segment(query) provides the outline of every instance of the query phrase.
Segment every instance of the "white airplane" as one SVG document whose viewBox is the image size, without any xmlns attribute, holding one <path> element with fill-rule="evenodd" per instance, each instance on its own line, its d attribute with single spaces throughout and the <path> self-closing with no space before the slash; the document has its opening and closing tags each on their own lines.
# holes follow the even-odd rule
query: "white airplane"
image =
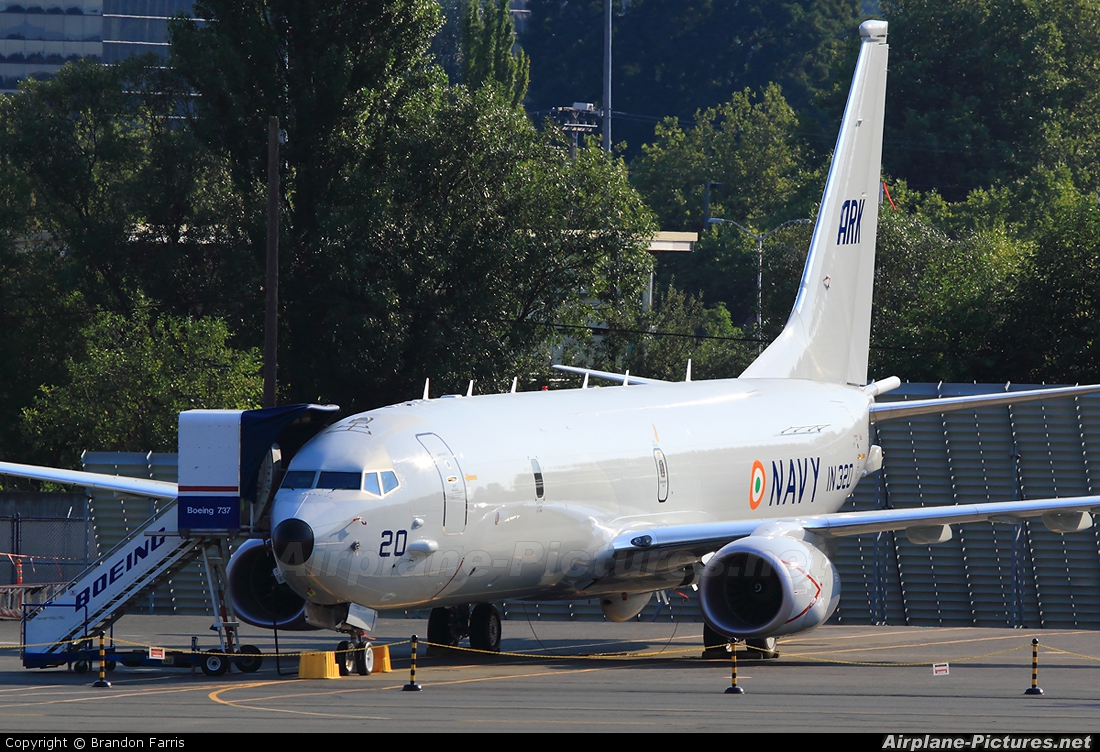
<svg viewBox="0 0 1100 752">
<path fill-rule="evenodd" d="M 361 646 L 378 610 L 431 608 L 428 641 L 450 646 L 466 635 L 475 649 L 499 650 L 501 629 L 497 600 L 598 598 L 605 614 L 615 622 L 633 618 L 660 590 L 696 584 L 710 640 L 743 640 L 760 651 L 774 651 L 776 637 L 816 628 L 828 619 L 838 603 L 841 588 L 832 558 L 837 537 L 903 529 L 913 542 L 931 544 L 950 539 L 952 524 L 982 521 L 1013 522 L 1038 516 L 1056 533 L 1087 529 L 1100 496 L 846 513 L 837 511 L 863 477 L 881 468 L 881 449 L 870 444 L 871 424 L 897 418 L 1098 392 L 1098 386 L 880 404 L 874 398 L 901 385 L 895 376 L 868 385 L 867 373 L 888 49 L 886 22 L 869 20 L 859 27 L 863 43 L 795 305 L 783 332 L 738 379 L 673 382 L 571 368 L 585 377 L 580 389 L 430 399 L 424 398 L 351 416 L 322 430 L 293 455 L 270 507 L 270 542 L 256 537 L 241 545 L 228 569 L 237 616 L 260 627 L 309 625 L 346 632 Z M 177 493 L 126 479 L 0 463 L 0 472 L 173 498 Z M 183 458 L 187 449 L 181 429 L 180 502 L 220 487 L 232 501 L 238 486 L 204 482 Z M 619 381 L 615 388 L 587 388 L 589 376 Z"/>
</svg>

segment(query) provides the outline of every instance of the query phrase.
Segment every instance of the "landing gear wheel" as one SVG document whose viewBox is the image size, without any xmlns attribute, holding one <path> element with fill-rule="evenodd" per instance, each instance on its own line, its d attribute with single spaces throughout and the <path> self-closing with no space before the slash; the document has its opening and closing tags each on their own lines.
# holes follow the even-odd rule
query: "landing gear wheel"
<svg viewBox="0 0 1100 752">
<path fill-rule="evenodd" d="M 352 644 L 346 640 L 338 642 L 336 653 L 336 661 L 340 676 L 348 676 L 356 671 L 356 653 L 352 652 Z"/>
<path fill-rule="evenodd" d="M 445 646 L 457 646 L 460 639 L 469 633 L 469 606 L 456 606 L 448 608 L 434 608 L 430 611 L 428 626 L 428 642 L 435 644 L 427 647 L 427 655 L 442 655 L 445 651 Z"/>
<path fill-rule="evenodd" d="M 239 651 L 240 656 L 233 662 L 241 673 L 253 673 L 259 670 L 262 665 L 263 660 L 259 649 L 252 645 L 242 645 Z"/>
<path fill-rule="evenodd" d="M 361 676 L 367 676 L 371 674 L 374 668 L 374 653 L 370 643 L 364 643 L 354 654 L 355 671 Z"/>
<path fill-rule="evenodd" d="M 117 665 L 115 660 L 106 660 L 104 663 L 104 670 L 107 672 L 112 672 L 116 670 Z"/>
<path fill-rule="evenodd" d="M 81 674 L 87 673 L 90 669 L 90 662 L 85 660 L 79 660 L 73 663 L 73 669 L 74 673 Z"/>
<path fill-rule="evenodd" d="M 230 665 L 228 657 L 226 654 L 219 652 L 213 652 L 203 655 L 201 660 L 200 667 L 202 671 L 206 676 L 213 677 L 219 677 L 228 672 Z"/>
<path fill-rule="evenodd" d="M 707 658 L 729 658 L 729 654 L 726 649 L 729 640 L 708 625 L 704 623 L 703 630 L 703 642 L 704 648 L 702 657 Z"/>
<path fill-rule="evenodd" d="M 470 617 L 469 630 L 470 646 L 474 649 L 489 652 L 500 652 L 500 647 L 502 630 L 500 612 L 491 604 L 478 604 L 473 609 Z"/>
<path fill-rule="evenodd" d="M 763 638 L 746 640 L 746 645 L 749 649 L 745 651 L 745 657 L 752 659 L 775 659 L 779 657 L 779 653 L 776 650 L 777 640 L 773 637 Z"/>
</svg>

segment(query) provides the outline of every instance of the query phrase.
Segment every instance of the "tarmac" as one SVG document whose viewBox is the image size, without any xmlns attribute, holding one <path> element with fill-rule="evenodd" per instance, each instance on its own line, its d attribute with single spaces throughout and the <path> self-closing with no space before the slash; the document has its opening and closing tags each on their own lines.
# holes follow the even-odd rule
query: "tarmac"
<svg viewBox="0 0 1100 752">
<path fill-rule="evenodd" d="M 373 634 L 376 644 L 389 642 L 394 672 L 325 680 L 296 679 L 297 657 L 283 656 L 276 667 L 272 632 L 242 626 L 242 636 L 268 656 L 259 672 L 211 678 L 190 669 L 120 667 L 107 675 L 111 688 L 93 688 L 97 673 L 78 674 L 64 668 L 24 670 L 16 649 L 0 649 L 0 731 L 50 733 L 317 732 L 345 731 L 434 732 L 479 731 L 708 731 L 863 732 L 906 734 L 1089 733 L 1100 729 L 1100 633 L 1093 631 L 831 626 L 781 642 L 778 660 L 748 660 L 738 651 L 738 684 L 745 694 L 729 694 L 731 660 L 701 658 L 701 624 L 576 622 L 508 620 L 503 623 L 502 657 L 462 651 L 442 657 L 419 657 L 416 677 L 422 692 L 400 691 L 409 681 L 409 636 L 427 630 L 423 620 L 382 618 Z M 218 647 L 208 617 L 125 616 L 115 625 L 114 638 L 121 643 L 189 649 L 195 634 L 201 650 Z M 340 636 L 325 632 L 279 633 L 280 651 L 334 650 Z M 1040 640 L 1038 682 L 1045 694 L 1030 697 L 1032 638 Z M 19 623 L 1 622 L 0 645 L 19 645 Z"/>
</svg>

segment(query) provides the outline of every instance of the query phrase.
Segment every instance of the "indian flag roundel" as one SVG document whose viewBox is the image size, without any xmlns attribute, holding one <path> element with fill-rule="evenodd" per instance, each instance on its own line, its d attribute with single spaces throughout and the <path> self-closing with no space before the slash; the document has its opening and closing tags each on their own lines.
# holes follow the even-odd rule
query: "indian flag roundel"
<svg viewBox="0 0 1100 752">
<path fill-rule="evenodd" d="M 753 463 L 750 481 L 750 486 L 749 503 L 752 510 L 756 509 L 764 498 L 766 487 L 766 473 L 763 465 L 758 459 Z"/>
</svg>

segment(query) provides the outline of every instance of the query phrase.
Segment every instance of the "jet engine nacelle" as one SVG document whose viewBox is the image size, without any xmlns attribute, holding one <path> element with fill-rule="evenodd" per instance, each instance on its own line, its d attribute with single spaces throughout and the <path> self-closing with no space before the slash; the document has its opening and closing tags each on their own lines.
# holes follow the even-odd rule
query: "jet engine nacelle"
<svg viewBox="0 0 1100 752">
<path fill-rule="evenodd" d="M 727 638 L 736 639 L 765 638 L 809 630 L 825 622 L 837 607 L 840 595 L 839 574 L 825 553 L 817 537 L 789 524 L 778 523 L 763 526 L 751 535 L 728 544 L 708 560 L 699 583 L 702 615 L 710 627 Z"/>
<path fill-rule="evenodd" d="M 305 601 L 284 583 L 279 582 L 275 575 L 276 561 L 269 545 L 260 539 L 249 539 L 234 552 L 227 567 L 227 576 L 230 594 L 237 617 L 242 621 L 251 625 L 268 629 L 275 628 L 285 630 L 312 630 L 317 628 L 305 622 Z"/>
</svg>

